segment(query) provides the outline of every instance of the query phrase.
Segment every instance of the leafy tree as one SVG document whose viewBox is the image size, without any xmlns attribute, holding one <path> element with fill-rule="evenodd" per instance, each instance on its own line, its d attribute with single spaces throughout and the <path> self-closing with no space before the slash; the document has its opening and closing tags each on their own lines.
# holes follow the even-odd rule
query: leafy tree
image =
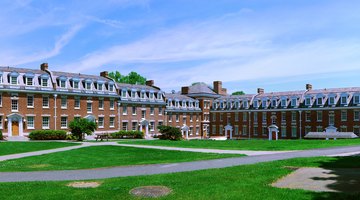
<svg viewBox="0 0 360 200">
<path fill-rule="evenodd" d="M 233 92 L 232 95 L 244 95 L 246 94 L 242 91 L 235 91 L 237 92 Z"/>
<path fill-rule="evenodd" d="M 109 73 L 109 77 L 113 78 L 116 82 L 120 83 L 135 84 L 145 85 L 146 83 L 146 78 L 137 73 L 132 71 L 127 75 L 126 76 L 122 75 L 121 74 L 120 72 L 116 71 L 115 72 L 111 72 Z"/>
<path fill-rule="evenodd" d="M 71 131 L 72 135 L 76 137 L 78 141 L 82 141 L 83 139 L 83 134 L 90 135 L 95 131 L 97 127 L 96 123 L 87 119 L 83 118 L 79 119 L 76 119 L 70 122 L 69 127 Z"/>
<path fill-rule="evenodd" d="M 181 140 L 182 136 L 182 134 L 179 128 L 174 127 L 170 126 L 159 126 L 158 128 L 161 134 L 159 137 L 159 139 L 164 140 Z"/>
</svg>

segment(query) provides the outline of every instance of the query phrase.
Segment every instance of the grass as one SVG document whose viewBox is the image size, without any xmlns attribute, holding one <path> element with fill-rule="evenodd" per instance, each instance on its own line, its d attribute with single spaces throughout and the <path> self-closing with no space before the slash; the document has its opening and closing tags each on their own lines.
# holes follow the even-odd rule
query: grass
<svg viewBox="0 0 360 200">
<path fill-rule="evenodd" d="M 135 144 L 143 145 L 162 146 L 193 148 L 218 149 L 227 150 L 242 150 L 269 151 L 302 150 L 321 148 L 334 147 L 343 146 L 360 145 L 360 139 L 346 139 L 340 140 L 280 140 L 276 141 L 260 140 L 230 140 L 224 141 L 202 140 L 179 141 L 157 140 L 150 140 L 128 141 L 123 141 L 118 143 Z"/>
<path fill-rule="evenodd" d="M 0 142 L 0 156 L 5 155 L 21 153 L 36 151 L 51 149 L 66 147 L 78 145 L 80 145 L 76 143 L 62 142 L 31 142 L 27 141 L 29 142 Z"/>
<path fill-rule="evenodd" d="M 128 147 L 112 146 L 95 146 L 91 147 L 86 147 L 68 151 L 49 154 L 5 161 L 0 163 L 0 171 L 25 171 L 62 170 L 83 169 L 107 167 L 119 166 L 138 165 L 162 163 L 187 162 L 190 161 L 214 159 L 244 156 L 237 154 L 221 154 L 205 153 L 183 152 L 179 151 L 155 150 Z"/>
<path fill-rule="evenodd" d="M 178 173 L 146 176 L 129 177 L 98 180 L 102 183 L 101 187 L 89 189 L 80 189 L 72 188 L 65 186 L 71 181 L 55 182 L 37 182 L 15 183 L 0 183 L 0 196 L 10 200 L 47 199 L 75 199 L 79 200 L 84 199 L 140 199 L 130 196 L 129 191 L 134 187 L 156 185 L 167 186 L 173 190 L 171 195 L 159 199 L 185 200 L 190 199 L 205 199 L 209 200 L 228 199 L 265 200 L 269 199 L 274 200 L 299 200 L 312 199 L 316 200 L 335 199 L 360 199 L 360 193 L 353 194 L 335 193 L 330 193 L 326 192 L 322 193 L 301 190 L 281 189 L 273 187 L 269 185 L 292 171 L 284 166 L 299 166 L 333 168 L 359 168 L 360 157 L 340 158 L 318 157 L 316 158 L 302 158 L 264 163 L 252 165 L 247 165 L 221 169 L 203 170 L 199 171 Z"/>
</svg>

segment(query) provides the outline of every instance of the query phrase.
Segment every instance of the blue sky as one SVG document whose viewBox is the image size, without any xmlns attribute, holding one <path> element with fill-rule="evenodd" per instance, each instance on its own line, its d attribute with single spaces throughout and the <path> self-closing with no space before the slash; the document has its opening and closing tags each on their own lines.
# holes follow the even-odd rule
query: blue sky
<svg viewBox="0 0 360 200">
<path fill-rule="evenodd" d="M 155 81 L 156 85 L 168 91 L 196 82 L 205 82 L 211 84 L 213 80 L 222 80 L 224 85 L 230 91 L 242 90 L 248 93 L 256 93 L 256 88 L 261 87 L 268 91 L 300 90 L 305 88 L 305 83 L 312 83 L 315 88 L 349 87 L 360 86 L 360 11 L 360 1 L 342 0 L 300 0 L 296 1 L 274 0 L 138 0 L 81 1 L 65 0 L 59 1 L 37 0 L 0 0 L 0 46 L 0 65 L 33 68 L 38 68 L 41 63 L 48 62 L 51 69 L 81 73 L 96 74 L 103 70 L 113 71 L 117 70 L 125 74 L 133 70 Z"/>
</svg>

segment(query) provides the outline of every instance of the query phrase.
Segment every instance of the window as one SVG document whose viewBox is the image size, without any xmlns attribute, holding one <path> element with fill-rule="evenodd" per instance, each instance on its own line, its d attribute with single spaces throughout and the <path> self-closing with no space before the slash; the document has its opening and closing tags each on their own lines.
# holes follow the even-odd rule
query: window
<svg viewBox="0 0 360 200">
<path fill-rule="evenodd" d="M 186 115 L 184 115 L 183 118 L 183 124 L 186 124 Z"/>
<path fill-rule="evenodd" d="M 62 109 L 67 108 L 67 97 L 65 96 L 61 96 L 61 108 L 64 108 Z"/>
<path fill-rule="evenodd" d="M 27 119 L 27 129 L 34 129 L 35 128 L 34 125 L 34 117 L 32 116 L 28 116 Z"/>
<path fill-rule="evenodd" d="M 64 80 L 60 80 L 60 86 L 61 88 L 65 88 L 66 86 L 66 81 Z"/>
<path fill-rule="evenodd" d="M 354 126 L 353 129 L 354 134 L 358 135 L 359 137 L 360 133 L 360 127 L 356 126 Z"/>
<path fill-rule="evenodd" d="M 0 129 L 4 128 L 3 127 L 3 116 L 0 116 Z"/>
<path fill-rule="evenodd" d="M 191 123 L 193 120 L 193 114 L 189 114 L 189 119 Z"/>
<path fill-rule="evenodd" d="M 245 111 L 243 114 L 243 121 L 246 122 L 247 120 L 247 113 Z"/>
<path fill-rule="evenodd" d="M 128 129 L 128 122 L 122 122 L 122 130 L 123 130 L 127 131 Z"/>
<path fill-rule="evenodd" d="M 74 108 L 76 109 L 80 109 L 80 97 L 75 97 L 74 102 L 75 100 L 74 104 Z"/>
<path fill-rule="evenodd" d="M 115 106 L 114 99 L 110 99 L 110 110 L 114 110 L 115 108 Z"/>
<path fill-rule="evenodd" d="M 360 104 L 360 95 L 355 95 L 354 98 L 354 104 Z"/>
<path fill-rule="evenodd" d="M 253 135 L 256 136 L 258 135 L 258 126 L 256 125 L 254 125 L 253 130 Z"/>
<path fill-rule="evenodd" d="M 27 77 L 26 80 L 26 85 L 31 86 L 33 85 L 33 78 Z"/>
<path fill-rule="evenodd" d="M 162 107 L 159 107 L 159 115 L 162 115 L 163 114 L 163 110 Z"/>
<path fill-rule="evenodd" d="M 359 110 L 355 110 L 354 113 L 354 121 L 360 121 L 360 111 Z"/>
<path fill-rule="evenodd" d="M 78 89 L 79 89 L 79 82 L 77 81 L 73 81 L 73 88 Z"/>
<path fill-rule="evenodd" d="M 245 101 L 243 102 L 244 108 L 248 108 L 248 101 Z"/>
<path fill-rule="evenodd" d="M 141 92 L 141 98 L 144 99 L 145 99 L 145 92 Z"/>
<path fill-rule="evenodd" d="M 28 107 L 33 108 L 34 106 L 34 96 L 32 95 L 28 95 L 27 98 L 27 107 L 30 108 Z"/>
<path fill-rule="evenodd" d="M 150 107 L 150 115 L 154 115 L 154 107 Z"/>
<path fill-rule="evenodd" d="M 311 120 L 311 112 L 309 111 L 307 112 L 305 112 L 305 120 L 306 122 L 310 122 Z"/>
<path fill-rule="evenodd" d="M 262 107 L 265 108 L 267 107 L 267 100 L 263 100 L 262 103 Z"/>
<path fill-rule="evenodd" d="M 200 127 L 196 127 L 196 135 L 199 135 L 200 131 Z"/>
<path fill-rule="evenodd" d="M 49 108 L 49 97 L 47 96 L 43 96 L 43 101 L 42 102 L 43 106 L 41 107 L 45 108 Z"/>
<path fill-rule="evenodd" d="M 277 100 L 273 99 L 272 102 L 272 106 L 274 109 L 277 105 Z"/>
<path fill-rule="evenodd" d="M 347 103 L 347 96 L 341 96 L 341 104 L 346 105 Z"/>
<path fill-rule="evenodd" d="M 286 122 L 286 112 L 282 112 L 281 116 L 281 120 L 283 123 Z"/>
<path fill-rule="evenodd" d="M 305 129 L 305 134 L 309 133 L 310 131 L 311 133 L 311 126 L 306 126 Z"/>
<path fill-rule="evenodd" d="M 255 100 L 253 103 L 254 108 L 258 108 L 258 100 Z"/>
<path fill-rule="evenodd" d="M 146 116 L 146 110 L 142 110 L 141 114 L 142 118 L 144 118 L 145 120 Z"/>
<path fill-rule="evenodd" d="M 18 110 L 18 100 L 16 99 L 12 99 L 11 102 L 11 109 L 13 112 L 17 112 Z"/>
<path fill-rule="evenodd" d="M 242 133 L 243 135 L 247 135 L 247 130 L 248 132 L 247 127 L 245 124 L 242 129 Z"/>
<path fill-rule="evenodd" d="M 43 78 L 42 80 L 41 78 L 41 86 L 43 87 L 47 87 L 48 85 L 48 79 L 47 78 Z"/>
<path fill-rule="evenodd" d="M 199 114 L 197 114 L 196 116 L 196 120 L 198 123 L 199 119 Z"/>
<path fill-rule="evenodd" d="M 86 83 L 86 88 L 87 90 L 91 90 L 91 83 L 89 82 Z"/>
<path fill-rule="evenodd" d="M 330 113 L 329 116 L 329 125 L 334 125 L 335 118 L 334 113 Z"/>
<path fill-rule="evenodd" d="M 346 110 L 342 110 L 341 113 L 341 121 L 347 121 L 347 111 Z"/>
<path fill-rule="evenodd" d="M 262 114 L 262 122 L 265 123 L 267 122 L 267 114 L 268 113 L 264 112 Z"/>
<path fill-rule="evenodd" d="M 281 137 L 286 137 L 286 126 L 281 126 Z"/>
<path fill-rule="evenodd" d="M 111 128 L 115 127 L 115 117 L 110 117 L 109 120 L 109 127 Z"/>
<path fill-rule="evenodd" d="M 292 126 L 291 131 L 291 136 L 293 137 L 297 137 L 297 127 L 296 126 Z"/>
<path fill-rule="evenodd" d="M 61 127 L 62 129 L 66 129 L 68 126 L 67 124 L 68 120 L 67 122 L 67 117 L 61 117 Z"/>
<path fill-rule="evenodd" d="M 334 105 L 335 103 L 335 98 L 336 97 L 332 96 L 330 97 L 329 98 L 329 105 Z"/>
<path fill-rule="evenodd" d="M 122 97 L 125 98 L 127 97 L 127 91 L 126 90 L 122 90 Z"/>
<path fill-rule="evenodd" d="M 149 97 L 150 99 L 154 99 L 154 93 L 150 92 Z"/>
<path fill-rule="evenodd" d="M 176 114 L 176 122 L 179 122 L 179 114 Z"/>
<path fill-rule="evenodd" d="M 10 83 L 14 85 L 17 85 L 17 77 L 10 77 L 10 81 L 11 79 Z"/>
<path fill-rule="evenodd" d="M 137 97 L 136 96 L 136 92 L 134 91 L 132 91 L 131 96 L 133 98 Z"/>
<path fill-rule="evenodd" d="M 235 125 L 235 135 L 239 135 L 239 126 L 237 125 Z"/>
<path fill-rule="evenodd" d="M 340 128 L 340 132 L 347 132 L 347 126 L 341 126 Z"/>
<path fill-rule="evenodd" d="M 123 106 L 123 115 L 127 115 L 127 106 Z"/>
<path fill-rule="evenodd" d="M 168 121 L 171 122 L 172 122 L 172 114 L 169 114 L 168 117 Z"/>
<path fill-rule="evenodd" d="M 104 128 L 104 117 L 99 117 L 98 120 L 98 127 L 100 128 Z"/>
<path fill-rule="evenodd" d="M 137 122 L 132 122 L 132 130 L 135 131 L 137 130 Z"/>
<path fill-rule="evenodd" d="M 317 126 L 316 128 L 316 132 L 323 132 L 323 127 L 321 126 Z"/>
<path fill-rule="evenodd" d="M 137 110 L 135 106 L 133 106 L 132 109 L 132 115 L 137 115 Z"/>
<path fill-rule="evenodd" d="M 109 91 L 113 92 L 114 90 L 114 85 L 113 84 L 109 84 Z"/>
<path fill-rule="evenodd" d="M 317 121 L 320 122 L 323 120 L 323 112 L 322 111 L 318 111 L 317 114 Z"/>
<path fill-rule="evenodd" d="M 92 113 L 92 102 L 87 102 L 87 111 L 88 113 Z"/>
<path fill-rule="evenodd" d="M 323 106 L 323 99 L 324 98 L 321 97 L 317 98 L 317 105 L 321 106 L 322 104 Z"/>
<path fill-rule="evenodd" d="M 216 125 L 212 125 L 212 134 L 215 135 L 216 133 Z"/>
<path fill-rule="evenodd" d="M 103 90 L 103 84 L 98 84 L 98 88 L 97 89 L 101 91 Z"/>
<path fill-rule="evenodd" d="M 155 129 L 155 123 L 156 122 L 152 121 L 149 123 L 149 127 L 150 131 L 154 131 Z"/>
<path fill-rule="evenodd" d="M 297 120 L 297 116 L 296 115 L 297 113 L 296 112 L 292 112 L 292 122 L 296 122 Z"/>
<path fill-rule="evenodd" d="M 305 101 L 305 105 L 308 106 L 312 105 L 311 104 L 311 97 L 306 97 Z"/>
<path fill-rule="evenodd" d="M 99 106 L 97 107 L 101 110 L 105 109 L 104 108 L 104 100 L 103 99 L 100 99 L 98 100 Z"/>
<path fill-rule="evenodd" d="M 223 121 L 223 113 L 220 113 L 219 115 L 220 119 L 219 117 L 220 121 Z"/>
<path fill-rule="evenodd" d="M 295 98 L 294 97 L 291 101 L 291 105 L 292 107 L 296 107 L 297 105 L 297 99 Z"/>
<path fill-rule="evenodd" d="M 262 135 L 267 135 L 267 127 L 262 127 Z"/>
<path fill-rule="evenodd" d="M 235 113 L 235 121 L 238 122 L 239 120 L 239 113 Z"/>
<path fill-rule="evenodd" d="M 50 117 L 46 116 L 47 117 L 42 117 L 42 128 L 45 129 L 49 129 L 49 121 Z"/>
<path fill-rule="evenodd" d="M 223 125 L 220 125 L 219 128 L 219 134 L 221 135 L 225 134 L 224 133 Z"/>
<path fill-rule="evenodd" d="M 282 98 L 284 99 L 281 99 L 281 106 L 284 107 L 286 106 L 286 99 Z"/>
</svg>

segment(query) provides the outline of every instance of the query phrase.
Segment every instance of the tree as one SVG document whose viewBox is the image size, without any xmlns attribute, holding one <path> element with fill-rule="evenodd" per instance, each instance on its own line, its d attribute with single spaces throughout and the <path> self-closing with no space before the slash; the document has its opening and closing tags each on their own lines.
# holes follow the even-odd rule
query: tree
<svg viewBox="0 0 360 200">
<path fill-rule="evenodd" d="M 77 138 L 78 141 L 82 141 L 83 139 L 83 134 L 90 135 L 95 131 L 97 127 L 96 123 L 87 119 L 83 118 L 79 119 L 76 119 L 70 122 L 69 127 L 73 136 Z"/>
<path fill-rule="evenodd" d="M 181 140 L 182 136 L 182 134 L 179 128 L 174 127 L 170 126 L 158 126 L 158 128 L 161 134 L 159 137 L 159 139 L 164 140 Z"/>
<path fill-rule="evenodd" d="M 120 72 L 116 71 L 114 72 L 110 72 L 109 75 L 110 78 L 114 79 L 114 81 L 119 83 L 136 84 L 145 85 L 146 83 L 146 78 L 137 73 L 132 71 L 127 75 L 126 76 L 122 75 L 121 74 Z"/>
<path fill-rule="evenodd" d="M 246 94 L 242 91 L 235 91 L 237 92 L 233 92 L 232 95 L 244 95 Z"/>
</svg>

